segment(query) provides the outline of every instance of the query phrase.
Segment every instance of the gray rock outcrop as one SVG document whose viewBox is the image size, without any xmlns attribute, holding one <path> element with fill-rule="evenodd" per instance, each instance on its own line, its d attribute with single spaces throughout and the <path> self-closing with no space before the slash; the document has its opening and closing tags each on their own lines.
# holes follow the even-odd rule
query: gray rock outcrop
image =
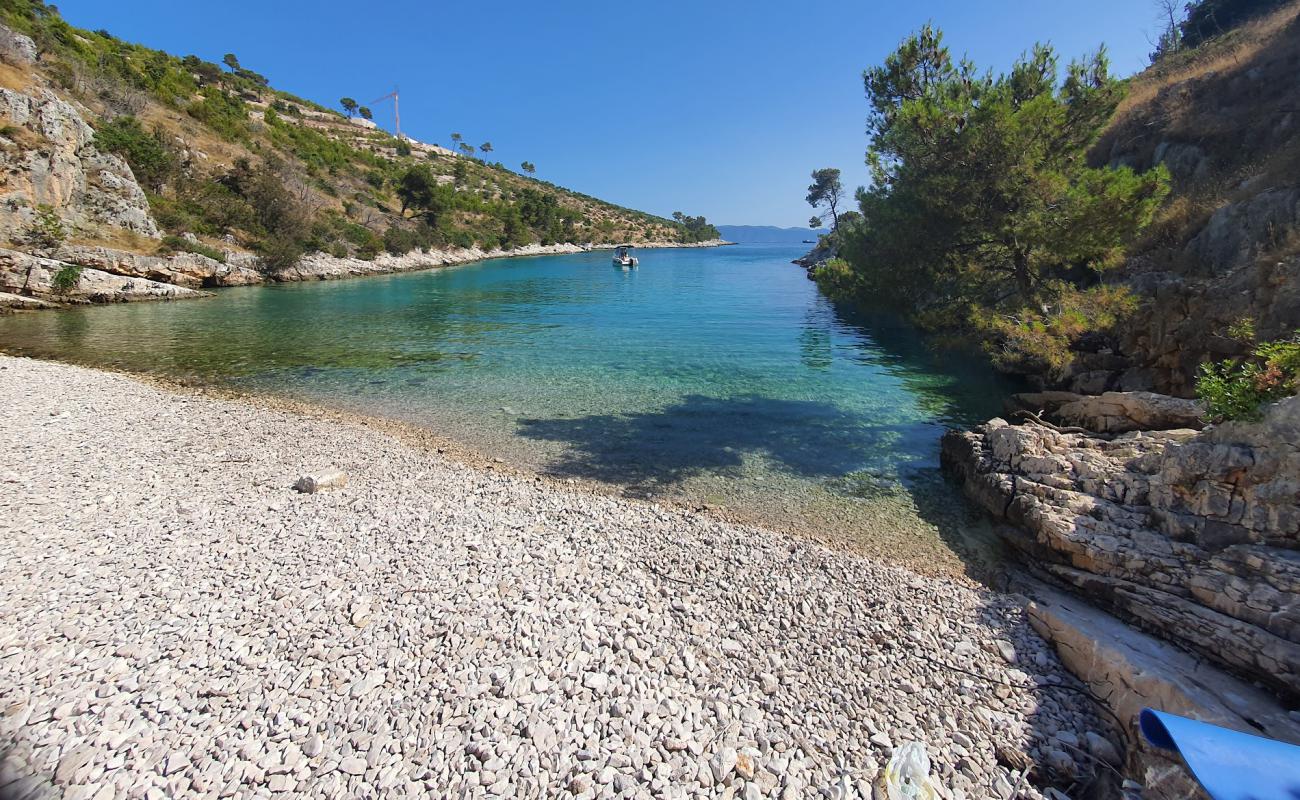
<svg viewBox="0 0 1300 800">
<path fill-rule="evenodd" d="M 94 144 L 94 132 L 75 107 L 47 90 L 31 95 L 0 87 L 0 122 L 13 127 L 14 131 L 0 139 L 0 235 L 17 241 L 33 220 L 40 205 L 50 206 L 69 230 L 93 235 L 103 226 L 123 229 L 151 238 L 160 238 L 159 229 L 151 216 L 145 193 L 136 181 L 127 163 L 117 156 L 99 151 Z"/>
<path fill-rule="evenodd" d="M 1035 599 L 1025 608 L 1031 624 L 1043 638 L 1053 643 L 1064 664 L 1106 702 L 1119 720 L 1131 722 L 1127 730 L 1129 749 L 1126 773 L 1141 782 L 1145 800 L 1182 800 L 1203 796 L 1179 760 L 1143 741 L 1135 725 L 1142 708 L 1151 707 L 1243 732 L 1300 745 L 1300 722 L 1286 713 L 1266 692 L 1226 674 L 1202 660 L 1127 625 L 1081 601 L 1034 582 L 1022 588 Z"/>
<path fill-rule="evenodd" d="M 1096 396 L 1082 396 L 1058 407 L 1054 415 L 1066 425 L 1078 426 L 1102 433 L 1118 433 L 1143 430 L 1199 429 L 1204 425 L 1204 407 L 1197 401 L 1148 392 L 1107 392 Z"/>
<path fill-rule="evenodd" d="M 76 285 L 65 291 L 58 291 L 54 285 L 54 276 L 69 265 L 65 262 L 0 248 L 0 291 L 57 303 L 107 303 L 198 298 L 209 294 L 194 289 L 140 277 L 119 275 L 92 268 L 82 268 Z"/>
<path fill-rule="evenodd" d="M 1037 572 L 1087 595 L 1089 599 L 1133 623 L 1286 696 L 1300 696 L 1300 397 L 1273 404 L 1260 424 L 1226 424 L 1203 431 L 1130 432 L 1111 437 L 1059 432 L 1039 425 L 1012 426 L 999 419 L 971 432 L 949 432 L 943 443 L 943 463 L 964 480 L 967 495 L 1009 526 L 1005 537 Z"/>
<path fill-rule="evenodd" d="M 19 66 L 34 64 L 38 55 L 37 46 L 31 37 L 16 32 L 4 25 L 0 25 L 0 59 L 8 63 Z"/>
<path fill-rule="evenodd" d="M 144 278 L 191 288 L 250 285 L 261 283 L 266 279 L 259 271 L 240 259 L 229 257 L 225 263 L 201 254 L 182 252 L 166 256 L 149 256 L 103 247 L 74 246 L 61 247 L 54 255 L 58 260 L 93 268 L 119 275 Z"/>
</svg>

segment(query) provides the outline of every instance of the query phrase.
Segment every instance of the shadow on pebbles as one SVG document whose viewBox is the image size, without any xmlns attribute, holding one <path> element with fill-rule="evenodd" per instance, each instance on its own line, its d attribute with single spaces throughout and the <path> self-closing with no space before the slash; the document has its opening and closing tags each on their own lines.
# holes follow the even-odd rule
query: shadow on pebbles
<svg viewBox="0 0 1300 800">
<path fill-rule="evenodd" d="M 0 356 L 0 403 L 8 410 L 0 459 L 0 797 L 479 797 L 865 797 L 894 748 L 911 739 L 927 745 L 941 798 L 1040 797 L 1046 780 L 1066 787 L 1088 760 L 1072 757 L 1101 727 L 1076 685 L 1028 626 L 1017 600 L 962 581 L 928 578 L 774 533 L 459 464 L 361 426 L 300 416 L 247 403 L 172 393 L 117 374 Z M 301 473 L 324 466 L 347 472 L 346 488 L 306 495 L 290 489 Z"/>
</svg>

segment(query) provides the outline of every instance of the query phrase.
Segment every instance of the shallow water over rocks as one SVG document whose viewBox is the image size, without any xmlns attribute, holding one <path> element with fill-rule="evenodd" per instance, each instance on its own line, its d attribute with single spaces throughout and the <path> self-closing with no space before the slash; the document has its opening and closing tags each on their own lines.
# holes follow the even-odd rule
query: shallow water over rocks
<svg viewBox="0 0 1300 800">
<path fill-rule="evenodd" d="M 343 409 L 404 420 L 542 473 L 607 482 L 628 495 L 719 506 L 758 522 L 849 542 L 865 552 L 933 570 L 960 569 L 954 550 L 981 533 L 962 500 L 937 476 L 938 442 L 945 426 L 976 423 L 997 412 L 1006 389 L 976 358 L 933 351 L 903 325 L 856 315 L 825 300 L 791 261 L 799 247 L 746 245 L 716 249 L 641 251 L 641 267 L 631 272 L 613 269 L 608 252 L 490 261 L 458 268 L 344 281 L 225 289 L 212 298 L 188 302 L 84 308 L 0 318 L 0 347 L 7 351 L 284 395 Z"/>
</svg>

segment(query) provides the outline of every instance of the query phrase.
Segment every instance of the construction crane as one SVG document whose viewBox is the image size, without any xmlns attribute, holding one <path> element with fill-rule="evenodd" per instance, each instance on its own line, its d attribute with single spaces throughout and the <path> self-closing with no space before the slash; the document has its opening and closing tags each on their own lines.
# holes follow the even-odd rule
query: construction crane
<svg viewBox="0 0 1300 800">
<path fill-rule="evenodd" d="M 392 99 L 394 107 L 395 131 L 397 138 L 402 138 L 400 127 L 399 94 L 396 86 L 394 91 L 369 102 L 372 106 L 376 104 L 387 100 Z"/>
</svg>

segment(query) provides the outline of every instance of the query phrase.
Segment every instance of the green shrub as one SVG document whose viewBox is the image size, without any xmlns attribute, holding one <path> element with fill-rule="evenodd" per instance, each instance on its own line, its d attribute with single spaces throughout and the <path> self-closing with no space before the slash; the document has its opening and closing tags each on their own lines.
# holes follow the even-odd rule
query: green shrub
<svg viewBox="0 0 1300 800">
<path fill-rule="evenodd" d="M 83 267 L 79 265 L 69 264 L 64 264 L 54 275 L 51 280 L 51 286 L 54 292 L 61 295 L 65 294 L 77 286 L 82 275 Z"/>
<path fill-rule="evenodd" d="M 226 257 L 224 252 L 201 242 L 191 241 L 181 236 L 167 235 L 161 240 L 160 253 L 188 252 L 202 255 L 225 264 Z"/>
<path fill-rule="evenodd" d="M 249 132 L 247 110 L 244 101 L 234 94 L 213 86 L 207 86 L 202 89 L 202 99 L 191 104 L 186 110 L 189 115 L 207 125 L 224 138 L 231 141 L 239 141 L 247 138 Z"/>
<path fill-rule="evenodd" d="M 161 131 L 146 132 L 136 117 L 125 115 L 100 125 L 95 134 L 94 143 L 101 150 L 122 156 L 127 162 L 136 178 L 145 188 L 156 192 L 174 176 L 179 166 L 179 157 L 175 149 Z"/>
<path fill-rule="evenodd" d="M 54 251 L 61 245 L 66 238 L 67 233 L 59 216 L 51 206 L 42 203 L 37 208 L 35 217 L 29 225 L 25 228 L 23 237 L 27 244 L 38 250 L 45 251 Z"/>
<path fill-rule="evenodd" d="M 419 244 L 417 236 L 412 230 L 397 226 L 392 226 L 385 231 L 383 238 L 384 249 L 395 256 L 401 256 L 417 248 Z"/>
<path fill-rule="evenodd" d="M 1255 345 L 1248 358 L 1206 363 L 1201 366 L 1196 383 L 1197 394 L 1206 404 L 1209 416 L 1215 420 L 1258 420 L 1263 405 L 1295 394 L 1300 387 L 1300 333 L 1288 339 Z"/>
</svg>

